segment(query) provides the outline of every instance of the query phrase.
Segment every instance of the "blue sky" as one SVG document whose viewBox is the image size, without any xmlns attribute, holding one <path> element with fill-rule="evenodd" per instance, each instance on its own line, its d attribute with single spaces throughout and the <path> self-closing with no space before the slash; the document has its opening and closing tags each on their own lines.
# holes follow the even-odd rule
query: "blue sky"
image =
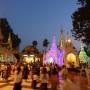
<svg viewBox="0 0 90 90">
<path fill-rule="evenodd" d="M 71 28 L 72 30 L 72 21 L 71 17 L 72 13 L 76 10 L 78 6 L 76 4 L 76 0 L 0 0 L 0 18 L 3 17 L 7 18 L 8 20 L 8 21 L 13 29 L 13 32 L 14 30 L 15 34 L 18 34 L 22 41 L 21 44 L 21 49 L 26 46 L 32 44 L 30 43 L 34 40 L 37 40 L 39 48 L 43 47 L 42 46 L 42 40 L 43 42 L 44 38 L 48 38 L 49 41 L 52 42 L 52 36 L 54 32 L 56 35 L 57 43 L 59 42 L 60 34 L 60 30 L 63 26 L 63 28 L 65 32 L 65 36 L 68 31 L 70 33 Z M 79 45 L 77 46 L 75 41 L 74 44 L 77 47 L 79 47 Z"/>
</svg>

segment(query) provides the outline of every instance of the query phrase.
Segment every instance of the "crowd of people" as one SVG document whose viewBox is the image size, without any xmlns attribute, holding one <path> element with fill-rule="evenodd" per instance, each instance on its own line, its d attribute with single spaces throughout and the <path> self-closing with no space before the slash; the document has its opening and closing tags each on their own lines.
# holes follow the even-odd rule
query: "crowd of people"
<svg viewBox="0 0 90 90">
<path fill-rule="evenodd" d="M 13 90 L 21 90 L 22 86 L 23 79 L 26 83 L 27 81 L 29 76 L 31 77 L 32 85 L 31 83 L 31 88 L 33 88 L 35 90 L 49 90 L 47 89 L 54 90 L 73 90 L 75 89 L 80 90 L 80 85 L 81 83 L 85 86 L 85 84 L 88 84 L 88 78 L 87 78 L 89 75 L 89 68 L 84 67 L 82 66 L 81 68 L 77 68 L 71 67 L 67 68 L 65 65 L 61 66 L 59 66 L 56 64 L 51 64 L 41 65 L 38 63 L 33 63 L 29 64 L 0 64 L 0 76 L 3 80 L 8 81 L 8 79 L 10 76 L 12 74 L 14 78 L 14 85 Z M 78 81 L 82 81 L 81 80 L 84 82 L 79 83 Z M 75 87 L 76 84 L 79 87 Z M 83 78 L 83 79 L 81 78 L 82 76 Z M 74 84 L 72 83 L 73 81 L 74 83 Z M 83 87 L 84 88 L 85 88 L 87 87 Z M 62 88 L 61 86 L 62 84 Z M 86 90 L 88 89 L 84 89 Z"/>
</svg>

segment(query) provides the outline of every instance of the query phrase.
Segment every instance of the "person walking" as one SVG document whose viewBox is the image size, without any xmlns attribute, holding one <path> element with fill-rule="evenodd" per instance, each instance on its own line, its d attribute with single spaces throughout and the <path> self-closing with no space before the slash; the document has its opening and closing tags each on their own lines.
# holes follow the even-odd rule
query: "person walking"
<svg viewBox="0 0 90 90">
<path fill-rule="evenodd" d="M 38 77 L 37 72 L 38 71 L 34 70 L 32 78 L 32 87 L 34 90 L 38 90 L 37 89 Z"/>
<path fill-rule="evenodd" d="M 51 75 L 50 79 L 51 83 L 51 90 L 57 90 L 58 88 L 59 81 L 58 76 L 58 70 L 56 66 L 54 65 L 55 66 L 51 68 Z"/>
<path fill-rule="evenodd" d="M 23 71 L 23 78 L 26 82 L 27 81 L 29 72 L 28 66 L 26 65 L 25 64 Z"/>
<path fill-rule="evenodd" d="M 65 80 L 67 79 L 67 71 L 68 73 L 66 66 L 64 65 L 63 64 L 61 72 L 62 76 L 62 79 Z"/>
<path fill-rule="evenodd" d="M 81 86 L 82 90 L 88 90 L 87 84 L 88 86 L 88 81 L 87 76 L 86 69 L 87 68 L 83 67 L 82 66 L 80 74 L 81 80 L 80 79 L 81 83 Z"/>
<path fill-rule="evenodd" d="M 49 76 L 47 72 L 46 67 L 43 67 L 42 73 L 40 77 L 41 85 L 40 90 L 47 90 L 47 85 L 49 80 Z"/>
<path fill-rule="evenodd" d="M 16 73 L 14 74 L 16 74 L 14 87 L 13 90 L 21 90 L 22 77 L 22 72 L 20 67 L 18 67 Z"/>
</svg>

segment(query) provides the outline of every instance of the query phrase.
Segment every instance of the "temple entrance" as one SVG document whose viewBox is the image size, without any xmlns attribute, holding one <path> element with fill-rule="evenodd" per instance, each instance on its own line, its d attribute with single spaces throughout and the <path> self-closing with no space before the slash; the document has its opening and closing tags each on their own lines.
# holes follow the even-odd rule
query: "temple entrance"
<svg viewBox="0 0 90 90">
<path fill-rule="evenodd" d="M 49 56 L 48 63 L 54 63 L 53 59 L 54 58 L 50 57 Z"/>
<path fill-rule="evenodd" d="M 67 63 L 71 63 L 76 64 L 76 58 L 75 54 L 71 53 L 69 53 L 66 57 Z"/>
</svg>

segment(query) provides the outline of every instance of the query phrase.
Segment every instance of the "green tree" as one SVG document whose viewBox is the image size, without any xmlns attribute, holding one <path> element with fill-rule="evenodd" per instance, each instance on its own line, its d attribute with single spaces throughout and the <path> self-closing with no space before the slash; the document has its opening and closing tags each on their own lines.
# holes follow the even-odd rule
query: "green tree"
<svg viewBox="0 0 90 90">
<path fill-rule="evenodd" d="M 19 35 L 14 34 L 14 33 L 8 22 L 6 18 L 0 18 L 0 28 L 2 33 L 4 37 L 3 43 L 4 42 L 5 44 L 8 40 L 9 34 L 11 34 L 12 46 L 12 48 L 16 48 L 19 47 L 21 40 L 18 36 Z"/>
<path fill-rule="evenodd" d="M 82 42 L 86 44 L 89 49 L 90 45 L 90 0 L 77 0 L 77 4 L 79 5 L 78 9 L 72 14 L 72 18 L 73 28 L 71 31 L 72 31 L 72 36 L 74 36 L 76 40 L 79 40 L 84 41 Z"/>
</svg>

